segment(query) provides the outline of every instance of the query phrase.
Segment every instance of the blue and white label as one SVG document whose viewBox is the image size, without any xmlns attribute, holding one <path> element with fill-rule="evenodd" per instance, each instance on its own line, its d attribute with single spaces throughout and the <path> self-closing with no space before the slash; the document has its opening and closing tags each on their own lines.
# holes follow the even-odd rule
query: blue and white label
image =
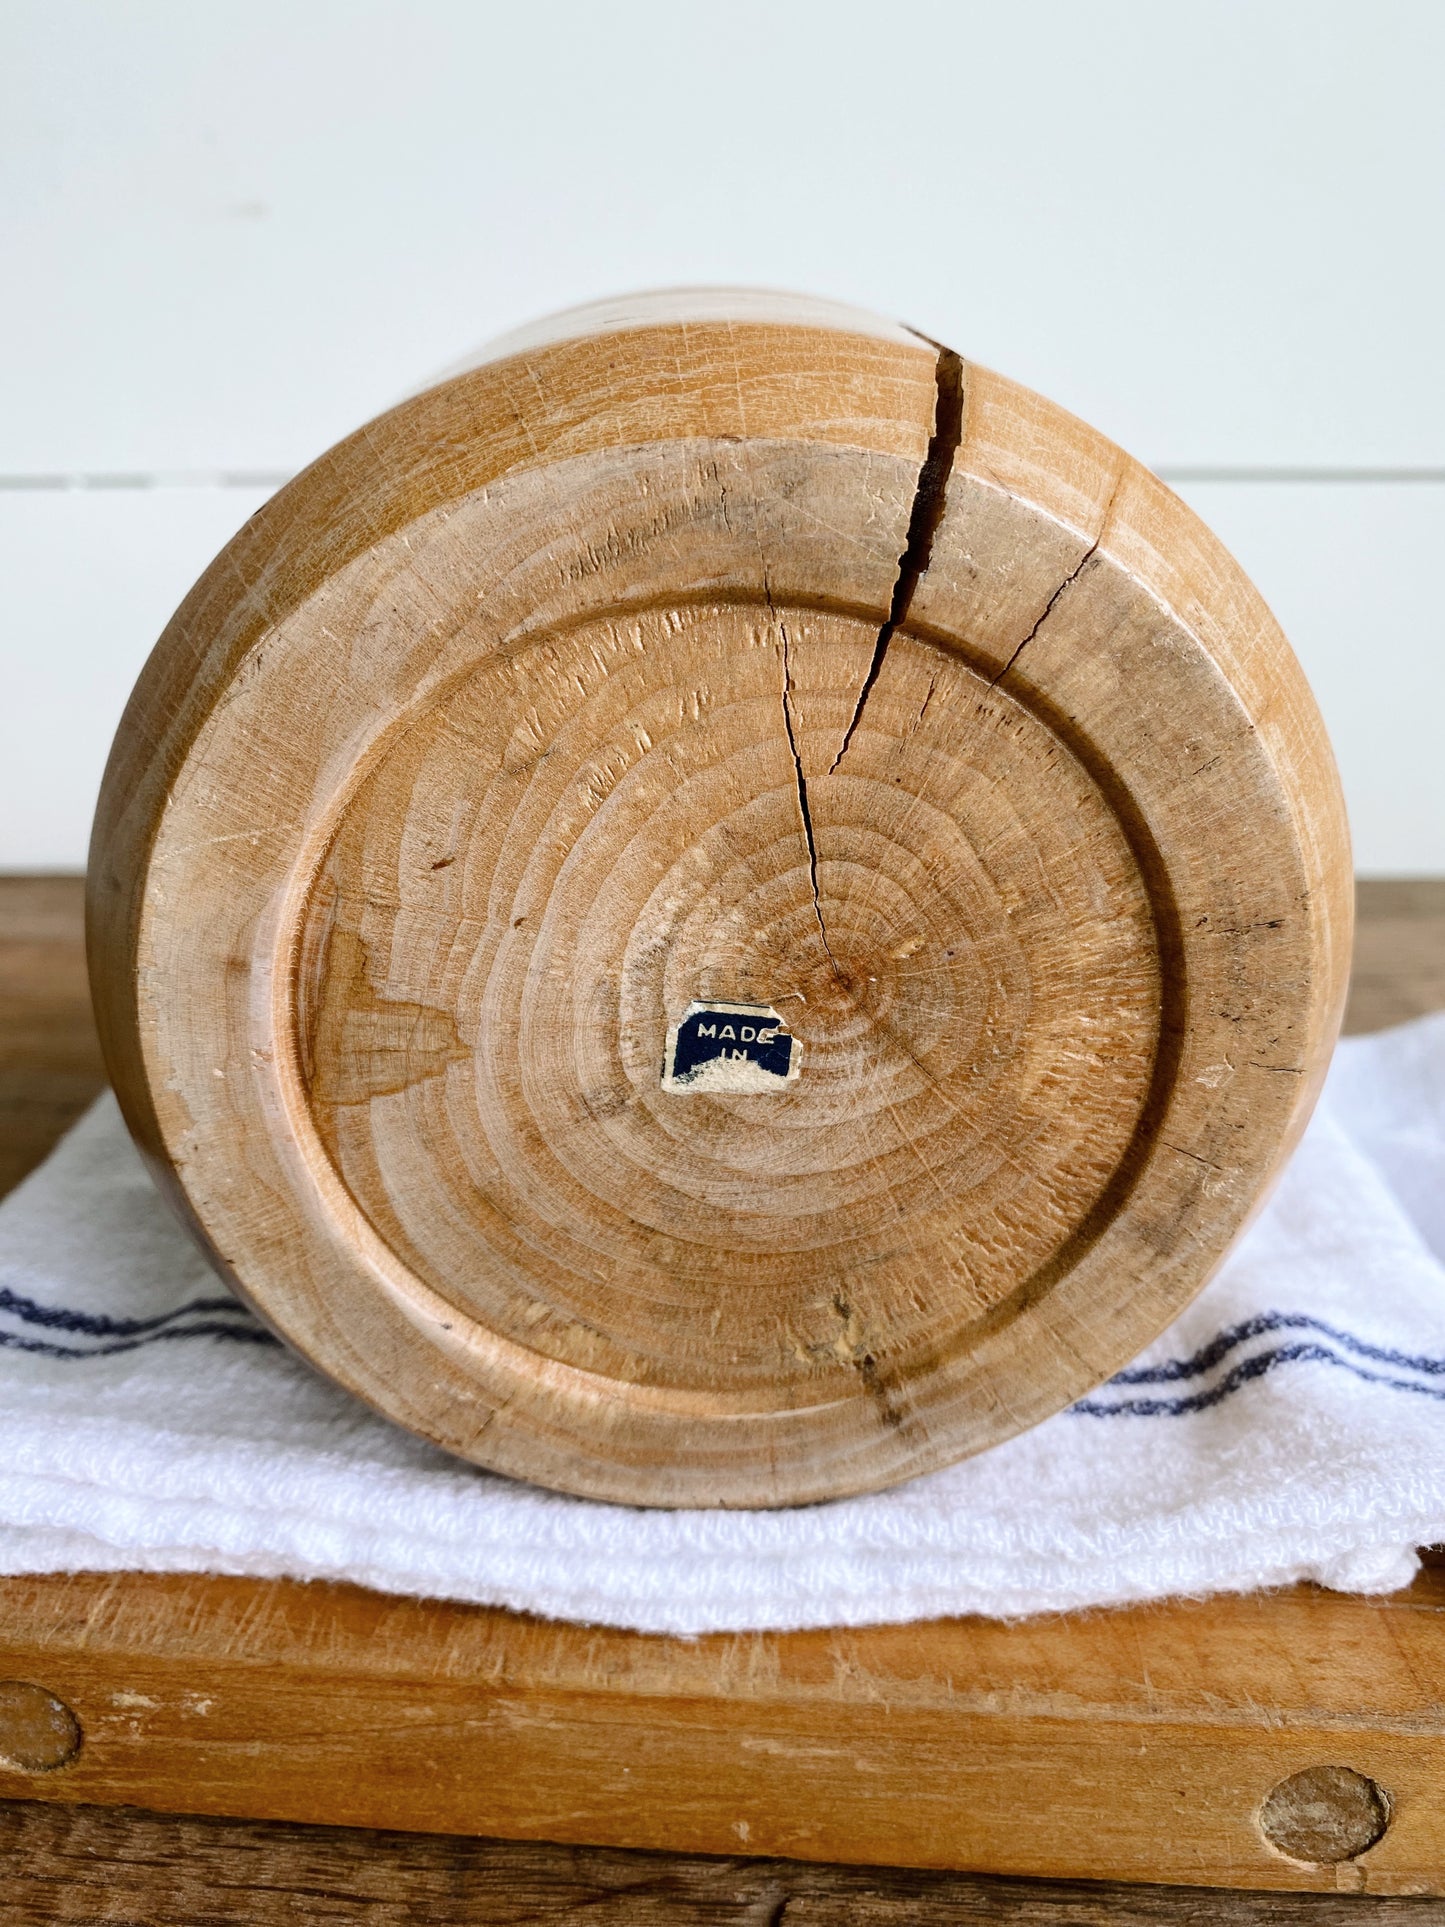
<svg viewBox="0 0 1445 1927">
<path fill-rule="evenodd" d="M 798 1078 L 802 1049 L 775 1010 L 767 1006 L 693 1001 L 668 1031 L 661 1087 L 671 1092 L 739 1095 L 776 1093 Z"/>
</svg>

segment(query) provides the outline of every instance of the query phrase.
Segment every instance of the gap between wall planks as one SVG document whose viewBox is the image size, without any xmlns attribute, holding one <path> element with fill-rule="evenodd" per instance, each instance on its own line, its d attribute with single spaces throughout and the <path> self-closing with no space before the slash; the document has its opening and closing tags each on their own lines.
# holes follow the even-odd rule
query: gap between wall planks
<svg viewBox="0 0 1445 1927">
<path fill-rule="evenodd" d="M 0 1795 L 62 1802 L 143 1803 L 169 1810 L 706 1852 L 981 1869 L 1005 1874 L 1384 1893 L 1445 1892 L 1445 1704 L 1429 1683 L 1445 1674 L 1445 1574 L 1431 1568 L 1409 1591 L 1386 1600 L 1350 1599 L 1310 1590 L 1046 1619 L 1011 1627 L 974 1619 L 856 1631 L 678 1641 L 548 1624 L 497 1611 L 389 1598 L 346 1587 L 180 1575 L 41 1576 L 0 1581 L 0 1676 L 39 1682 L 76 1709 L 87 1739 L 74 1763 L 44 1776 L 0 1770 Z M 0 1130 L 14 1167 L 33 1163 L 99 1084 L 79 959 L 78 879 L 0 880 Z M 1364 883 L 1351 1029 L 1368 1029 L 1445 1003 L 1445 882 Z M 1334 1868 L 1298 1866 L 1271 1851 L 1254 1826 L 1259 1802 L 1278 1778 L 1317 1764 L 1345 1764 L 1378 1780 L 1392 1799 L 1392 1826 L 1364 1859 Z M 786 1919 L 860 1918 L 814 1889 L 781 1890 Z M 927 1920 L 906 1889 L 875 1918 Z"/>
</svg>

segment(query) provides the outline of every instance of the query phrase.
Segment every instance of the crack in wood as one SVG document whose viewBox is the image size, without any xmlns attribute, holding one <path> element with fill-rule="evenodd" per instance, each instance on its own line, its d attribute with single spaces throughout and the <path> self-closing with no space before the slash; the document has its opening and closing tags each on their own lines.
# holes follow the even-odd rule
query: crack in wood
<svg viewBox="0 0 1445 1927">
<path fill-rule="evenodd" d="M 1075 583 L 1094 560 L 1107 529 L 1120 484 L 1120 474 L 1116 474 L 1099 526 L 1099 532 L 1079 560 L 1049 597 L 1041 613 L 997 673 L 990 679 L 989 688 L 996 688 L 1016 666 L 1024 651 L 1040 632 L 1065 592 Z"/>
<path fill-rule="evenodd" d="M 861 720 L 869 697 L 880 675 L 891 639 L 906 620 L 919 583 L 930 563 L 933 544 L 945 510 L 947 484 L 963 433 L 964 381 L 962 359 L 952 350 L 930 340 L 937 352 L 934 426 L 916 484 L 904 550 L 900 556 L 888 614 L 879 631 L 870 664 L 861 686 L 853 713 L 828 774 L 837 772 Z"/>
<path fill-rule="evenodd" d="M 843 980 L 829 940 L 822 912 L 819 886 L 817 849 L 804 769 L 796 737 L 792 711 L 792 688 L 789 639 L 785 626 L 779 621 L 778 630 L 781 638 L 784 677 L 783 710 L 785 729 L 794 766 L 799 808 L 808 856 L 812 901 L 822 943 L 835 978 L 841 984 Z"/>
</svg>

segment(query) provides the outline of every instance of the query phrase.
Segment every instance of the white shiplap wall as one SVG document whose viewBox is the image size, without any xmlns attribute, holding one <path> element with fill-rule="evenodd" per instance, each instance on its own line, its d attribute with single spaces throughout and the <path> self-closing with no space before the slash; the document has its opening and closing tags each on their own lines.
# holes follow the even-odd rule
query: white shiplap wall
<svg viewBox="0 0 1445 1927">
<path fill-rule="evenodd" d="M 79 865 L 98 773 L 123 699 L 153 637 L 200 567 L 265 494 L 265 476 L 288 472 L 473 342 L 543 311 L 628 287 L 703 281 L 798 286 L 896 313 L 1071 406 L 1165 472 L 1238 553 L 1286 624 L 1320 696 L 1344 769 L 1362 871 L 1445 872 L 1445 623 L 1436 584 L 1445 542 L 1445 389 L 1437 370 L 1445 284 L 1445 122 L 1438 105 L 1445 13 L 1439 0 L 1250 0 L 922 3 L 912 0 L 732 0 L 731 6 L 542 0 L 505 8 L 450 0 L 7 0 L 0 19 L 0 568 L 5 586 L 0 719 L 0 868 Z"/>
</svg>

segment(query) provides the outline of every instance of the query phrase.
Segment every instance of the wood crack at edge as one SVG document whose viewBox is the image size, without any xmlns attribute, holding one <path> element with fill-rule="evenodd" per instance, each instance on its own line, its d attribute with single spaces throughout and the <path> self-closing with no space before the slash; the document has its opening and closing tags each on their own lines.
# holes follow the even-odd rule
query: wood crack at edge
<svg viewBox="0 0 1445 1927">
<path fill-rule="evenodd" d="M 846 754 L 882 668 L 892 637 L 906 620 L 920 580 L 929 567 L 933 544 L 945 510 L 947 485 L 963 435 L 964 393 L 963 361 L 956 352 L 925 337 L 936 350 L 934 425 L 916 483 L 904 549 L 899 558 L 888 614 L 878 632 L 873 655 L 839 749 L 827 773 L 835 773 Z"/>
<path fill-rule="evenodd" d="M 989 689 L 996 688 L 1015 667 L 1026 648 L 1036 638 L 1065 592 L 1075 583 L 1094 560 L 1107 530 L 1122 479 L 1122 464 L 1115 477 L 1099 526 L 1099 532 L 1079 560 L 1049 597 L 1039 616 L 999 670 L 989 681 Z"/>
</svg>

